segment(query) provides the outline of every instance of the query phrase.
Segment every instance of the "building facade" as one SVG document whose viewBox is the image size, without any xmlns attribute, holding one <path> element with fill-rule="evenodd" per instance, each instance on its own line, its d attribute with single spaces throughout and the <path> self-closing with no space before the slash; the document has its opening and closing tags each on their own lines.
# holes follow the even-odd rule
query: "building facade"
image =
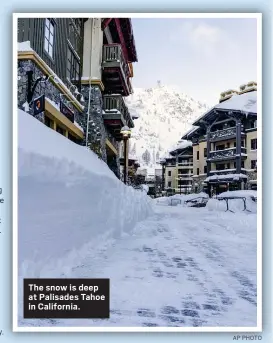
<svg viewBox="0 0 273 343">
<path fill-rule="evenodd" d="M 226 92 L 221 93 L 220 102 L 193 123 L 194 128 L 183 136 L 182 139 L 191 139 L 193 148 L 193 188 L 195 192 L 206 191 L 211 195 L 220 193 L 228 190 L 251 189 L 256 189 L 257 185 L 257 111 L 256 107 L 257 99 L 257 85 L 254 81 L 241 86 L 239 91 L 229 90 Z"/>
<path fill-rule="evenodd" d="M 137 56 L 132 27 L 130 18 L 19 18 L 18 23 L 18 107 L 27 111 L 52 129 L 78 144 L 85 145 L 97 153 L 100 158 L 106 162 L 116 175 L 120 177 L 119 147 L 122 136 L 120 131 L 123 126 L 134 127 L 134 122 L 123 99 L 132 93 L 131 79 L 133 75 L 133 63 L 137 61 Z"/>
<path fill-rule="evenodd" d="M 168 195 L 177 194 L 186 194 L 191 192 L 192 188 L 193 166 L 193 149 L 190 142 L 185 142 L 178 144 L 178 147 L 169 152 L 170 156 L 163 159 L 160 162 L 162 166 L 162 186 L 164 190 Z"/>
</svg>

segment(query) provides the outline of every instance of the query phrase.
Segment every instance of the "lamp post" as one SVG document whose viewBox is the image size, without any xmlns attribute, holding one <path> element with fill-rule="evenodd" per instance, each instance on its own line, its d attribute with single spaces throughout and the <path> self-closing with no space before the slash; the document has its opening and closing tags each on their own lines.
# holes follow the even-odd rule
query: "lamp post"
<svg viewBox="0 0 273 343">
<path fill-rule="evenodd" d="M 123 137 L 124 147 L 124 184 L 127 184 L 127 172 L 128 174 L 127 165 L 127 142 L 131 135 L 131 131 L 128 126 L 123 126 L 125 127 L 122 127 L 121 131 L 120 131 Z"/>
</svg>

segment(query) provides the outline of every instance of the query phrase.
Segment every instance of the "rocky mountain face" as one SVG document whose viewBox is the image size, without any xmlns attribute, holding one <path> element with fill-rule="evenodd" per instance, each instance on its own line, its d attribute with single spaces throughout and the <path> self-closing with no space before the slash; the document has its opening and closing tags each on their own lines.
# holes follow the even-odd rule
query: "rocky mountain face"
<svg viewBox="0 0 273 343">
<path fill-rule="evenodd" d="M 129 97 L 125 100 L 132 116 L 139 117 L 134 121 L 135 127 L 132 131 L 132 137 L 130 141 L 130 154 L 137 157 L 142 167 L 154 168 L 158 159 L 164 155 L 180 140 L 182 135 L 190 129 L 193 121 L 203 113 L 209 109 L 207 105 L 195 100 L 173 87 L 163 86 L 159 84 L 157 87 L 148 89 L 134 88 L 134 94 Z"/>
</svg>

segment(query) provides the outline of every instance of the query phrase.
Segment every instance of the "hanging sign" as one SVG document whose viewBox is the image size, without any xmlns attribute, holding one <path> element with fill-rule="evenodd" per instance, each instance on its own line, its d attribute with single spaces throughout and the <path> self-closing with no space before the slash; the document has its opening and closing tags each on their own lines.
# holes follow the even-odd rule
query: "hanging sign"
<svg viewBox="0 0 273 343">
<path fill-rule="evenodd" d="M 44 111 L 45 109 L 45 95 L 43 95 L 37 98 L 33 101 L 34 110 L 34 114 L 35 116 Z"/>
<path fill-rule="evenodd" d="M 73 123 L 74 123 L 74 113 L 62 102 L 60 102 L 60 112 L 64 115 Z"/>
</svg>

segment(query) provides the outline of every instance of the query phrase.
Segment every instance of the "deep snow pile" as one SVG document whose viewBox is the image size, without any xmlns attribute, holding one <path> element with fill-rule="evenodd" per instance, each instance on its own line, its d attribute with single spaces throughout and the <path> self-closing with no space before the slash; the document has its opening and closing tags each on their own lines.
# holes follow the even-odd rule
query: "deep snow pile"
<svg viewBox="0 0 273 343">
<path fill-rule="evenodd" d="M 42 124 L 37 120 L 25 112 L 18 110 L 19 137 L 18 164 L 19 219 L 18 238 L 18 249 L 19 277 L 66 277 L 73 275 L 73 266 L 78 256 L 87 251 L 91 252 L 101 244 L 111 244 L 112 240 L 120 237 L 125 233 L 129 233 L 138 222 L 146 218 L 152 211 L 151 199 L 143 192 L 136 191 L 131 187 L 125 186 L 99 158 L 91 151 L 70 141 L 66 138 Z M 92 277 L 92 268 L 89 276 Z"/>
</svg>

